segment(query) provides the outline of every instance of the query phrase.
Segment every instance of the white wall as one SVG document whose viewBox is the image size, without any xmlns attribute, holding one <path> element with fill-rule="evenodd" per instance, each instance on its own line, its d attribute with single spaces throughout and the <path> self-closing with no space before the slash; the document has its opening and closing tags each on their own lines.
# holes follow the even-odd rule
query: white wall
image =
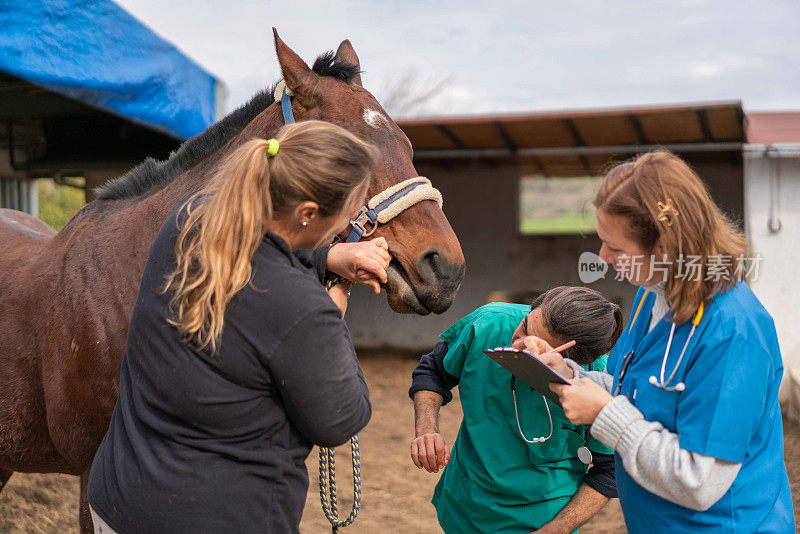
<svg viewBox="0 0 800 534">
<path fill-rule="evenodd" d="M 761 147 L 749 146 L 745 156 L 745 215 L 747 236 L 754 253 L 763 256 L 757 281 L 751 281 L 751 286 L 760 300 L 774 318 L 785 367 L 800 366 L 800 308 L 797 301 L 800 296 L 798 272 L 800 265 L 800 158 L 768 158 L 758 151 Z M 781 229 L 773 234 L 768 227 L 771 197 L 775 185 L 776 214 L 782 225 Z M 779 175 L 773 177 L 777 169 Z"/>
</svg>

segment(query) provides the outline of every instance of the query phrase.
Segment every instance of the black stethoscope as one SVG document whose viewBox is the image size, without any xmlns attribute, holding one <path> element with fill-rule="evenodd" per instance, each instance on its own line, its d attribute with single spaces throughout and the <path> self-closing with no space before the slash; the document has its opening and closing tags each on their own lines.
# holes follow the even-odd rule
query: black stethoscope
<svg viewBox="0 0 800 534">
<path fill-rule="evenodd" d="M 666 365 L 668 358 L 676 327 L 676 323 L 672 323 L 669 336 L 662 361 L 659 379 L 654 375 L 650 376 L 648 382 L 654 386 L 667 391 L 676 391 L 681 392 L 685 390 L 685 382 L 679 382 L 673 386 L 669 385 L 675 376 L 685 355 L 688 346 L 704 314 L 704 303 L 701 303 L 692 321 L 692 327 L 681 351 L 678 359 L 671 372 L 665 381 L 665 375 Z M 633 356 L 635 351 L 631 350 L 625 357 L 620 367 L 619 378 L 614 392 L 614 396 L 619 395 L 623 378 Z M 631 331 L 649 291 L 645 290 L 629 327 L 629 333 Z"/>
</svg>

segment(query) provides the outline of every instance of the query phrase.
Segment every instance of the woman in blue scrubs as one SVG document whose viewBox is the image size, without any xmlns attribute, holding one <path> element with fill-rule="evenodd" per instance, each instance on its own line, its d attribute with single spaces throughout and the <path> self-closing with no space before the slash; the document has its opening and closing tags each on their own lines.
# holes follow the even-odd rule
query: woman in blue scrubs
<svg viewBox="0 0 800 534">
<path fill-rule="evenodd" d="M 540 354 L 539 358 L 574 381 L 571 385 L 550 385 L 559 394 L 566 416 L 574 423 L 591 425 L 591 435 L 615 451 L 618 492 L 629 532 L 678 532 L 783 533 L 796 532 L 793 507 L 783 455 L 782 420 L 777 394 L 784 368 L 772 318 L 745 282 L 746 271 L 754 266 L 745 259 L 745 241 L 741 233 L 715 205 L 698 176 L 681 159 L 668 152 L 658 150 L 617 166 L 607 174 L 595 199 L 602 258 L 638 288 L 632 314 L 608 361 L 606 372 L 589 372 L 556 354 Z"/>
</svg>

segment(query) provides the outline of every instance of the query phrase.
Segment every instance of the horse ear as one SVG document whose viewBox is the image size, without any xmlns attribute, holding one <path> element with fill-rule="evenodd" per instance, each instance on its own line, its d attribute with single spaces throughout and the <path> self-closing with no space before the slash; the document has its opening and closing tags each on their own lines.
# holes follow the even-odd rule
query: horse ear
<svg viewBox="0 0 800 534">
<path fill-rule="evenodd" d="M 290 48 L 281 40 L 276 29 L 273 26 L 274 37 L 277 56 L 286 85 L 295 95 L 299 95 L 312 86 L 315 75 L 305 62 Z"/>
<path fill-rule="evenodd" d="M 352 45 L 348 39 L 344 39 L 338 47 L 334 60 L 337 63 L 344 63 L 354 65 L 360 69 L 360 61 Z M 352 80 L 357 86 L 362 86 L 362 82 L 360 74 L 359 72 Z"/>
</svg>

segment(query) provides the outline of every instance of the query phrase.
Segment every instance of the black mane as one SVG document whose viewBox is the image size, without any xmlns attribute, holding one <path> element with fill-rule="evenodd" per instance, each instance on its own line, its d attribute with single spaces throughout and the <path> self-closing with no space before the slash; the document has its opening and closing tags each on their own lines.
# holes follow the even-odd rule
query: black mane
<svg viewBox="0 0 800 534">
<path fill-rule="evenodd" d="M 351 83 L 355 77 L 361 72 L 357 65 L 345 63 L 337 63 L 335 60 L 335 55 L 333 51 L 328 51 L 319 56 L 314 63 L 312 69 L 317 75 L 336 78 L 346 83 Z"/>
<path fill-rule="evenodd" d="M 274 102 L 274 85 L 267 91 L 260 91 L 250 101 L 194 137 L 186 141 L 165 160 L 146 159 L 140 164 L 124 174 L 107 182 L 95 190 L 96 198 L 100 200 L 112 200 L 137 197 L 155 188 L 162 188 L 184 172 L 197 164 L 210 154 L 224 145 L 239 133 L 258 115 Z M 317 75 L 332 77 L 350 83 L 359 72 L 358 66 L 335 62 L 333 52 L 329 51 L 317 57 L 312 69 Z"/>
<path fill-rule="evenodd" d="M 147 158 L 140 164 L 124 174 L 107 182 L 95 190 L 96 198 L 100 200 L 114 200 L 139 196 L 154 188 L 162 187 L 199 162 L 210 153 L 222 146 L 236 135 L 260 113 L 274 102 L 273 90 L 258 92 L 250 101 L 194 137 L 187 140 L 165 160 L 157 160 L 153 158 Z"/>
</svg>

